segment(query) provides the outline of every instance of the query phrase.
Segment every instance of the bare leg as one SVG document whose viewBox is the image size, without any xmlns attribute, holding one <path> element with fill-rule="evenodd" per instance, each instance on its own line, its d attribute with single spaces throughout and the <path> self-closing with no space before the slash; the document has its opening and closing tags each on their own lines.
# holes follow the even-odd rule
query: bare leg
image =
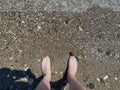
<svg viewBox="0 0 120 90">
<path fill-rule="evenodd" d="M 37 90 L 50 90 L 50 86 L 51 74 L 50 64 L 50 60 L 48 56 L 47 56 L 43 59 L 42 64 L 42 69 L 44 76 L 44 77 L 40 83 L 38 85 L 36 89 Z"/>
<path fill-rule="evenodd" d="M 69 65 L 68 68 L 68 73 L 67 78 L 68 82 L 70 85 L 70 90 L 86 90 L 86 88 L 79 82 L 77 80 L 75 77 L 75 76 L 77 69 L 77 61 L 75 57 L 76 56 L 70 56 L 69 62 L 68 65 Z"/>
</svg>

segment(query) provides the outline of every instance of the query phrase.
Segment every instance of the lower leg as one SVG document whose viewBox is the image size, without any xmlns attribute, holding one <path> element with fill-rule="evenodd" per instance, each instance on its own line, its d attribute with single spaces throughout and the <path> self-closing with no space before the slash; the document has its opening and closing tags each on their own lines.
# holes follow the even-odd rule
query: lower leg
<svg viewBox="0 0 120 90">
<path fill-rule="evenodd" d="M 75 77 L 76 76 L 72 76 L 72 74 L 69 78 L 68 82 L 70 85 L 70 89 L 68 90 L 86 90 L 86 88 L 79 82 L 78 81 Z"/>
<path fill-rule="evenodd" d="M 75 76 L 77 69 L 77 58 L 76 60 L 75 56 L 70 56 L 69 62 L 68 63 L 68 67 L 67 80 L 70 85 L 70 90 L 86 90 L 86 88 L 79 82 L 78 81 L 75 77 Z"/>
<path fill-rule="evenodd" d="M 42 64 L 42 70 L 44 77 L 37 87 L 36 90 L 50 90 L 50 86 L 51 74 L 50 62 L 50 58 L 47 56 L 43 59 Z"/>
<path fill-rule="evenodd" d="M 50 79 L 49 81 L 47 76 L 44 76 L 44 77 L 37 87 L 36 90 L 50 90 Z"/>
</svg>

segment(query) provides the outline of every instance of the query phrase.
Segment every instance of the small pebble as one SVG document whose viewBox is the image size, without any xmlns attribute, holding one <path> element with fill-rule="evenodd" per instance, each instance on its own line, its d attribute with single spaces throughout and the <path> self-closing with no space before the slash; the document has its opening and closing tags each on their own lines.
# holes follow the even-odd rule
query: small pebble
<svg viewBox="0 0 120 90">
<path fill-rule="evenodd" d="M 117 82 L 118 78 L 117 77 L 114 78 Z"/>
<path fill-rule="evenodd" d="M 69 24 L 69 19 L 67 17 L 64 22 L 64 24 Z"/>
<path fill-rule="evenodd" d="M 19 55 L 18 56 L 20 57 L 23 51 L 21 50 L 19 50 Z"/>
<path fill-rule="evenodd" d="M 94 87 L 95 87 L 93 83 L 91 83 L 87 85 L 90 89 L 94 89 Z"/>
<path fill-rule="evenodd" d="M 102 78 L 105 80 L 106 80 L 110 77 L 107 75 Z"/>
<path fill-rule="evenodd" d="M 29 79 L 25 78 L 20 79 L 25 82 L 28 82 L 28 80 Z"/>
<path fill-rule="evenodd" d="M 39 58 L 38 62 L 42 61 L 40 60 Z"/>
<path fill-rule="evenodd" d="M 97 78 L 97 81 L 100 82 L 100 80 L 101 79 Z"/>
<path fill-rule="evenodd" d="M 27 64 L 24 64 L 24 67 L 27 67 Z"/>
<path fill-rule="evenodd" d="M 120 23 L 118 26 L 120 27 Z"/>
<path fill-rule="evenodd" d="M 13 60 L 13 57 L 10 57 L 10 60 Z"/>
<path fill-rule="evenodd" d="M 86 34 L 89 34 L 89 32 L 86 32 Z"/>
<path fill-rule="evenodd" d="M 41 26 L 38 26 L 37 28 L 38 30 L 41 29 Z"/>
<path fill-rule="evenodd" d="M 23 70 L 26 71 L 30 68 L 27 67 Z"/>
<path fill-rule="evenodd" d="M 97 78 L 97 81 L 101 83 L 103 83 L 110 77 L 107 75 L 101 78 Z"/>
<path fill-rule="evenodd" d="M 16 80 L 16 82 L 20 82 L 20 81 L 24 82 L 28 82 L 28 79 L 26 78 L 21 78 L 18 80 Z"/>
<path fill-rule="evenodd" d="M 115 58 L 119 58 L 120 56 L 117 54 L 115 54 Z"/>
<path fill-rule="evenodd" d="M 26 21 L 22 21 L 20 22 L 24 24 L 25 22 Z"/>
<path fill-rule="evenodd" d="M 58 74 L 58 72 L 55 72 L 55 74 Z"/>
<path fill-rule="evenodd" d="M 111 50 L 108 50 L 106 53 L 107 56 L 110 56 L 111 54 Z"/>
<path fill-rule="evenodd" d="M 99 54 L 100 53 L 104 52 L 103 51 L 103 50 L 100 46 L 98 49 Z"/>
<path fill-rule="evenodd" d="M 79 30 L 82 31 L 84 30 L 80 27 L 82 26 L 79 26 Z"/>
<path fill-rule="evenodd" d="M 13 79 L 16 79 L 16 76 L 13 76 Z"/>
<path fill-rule="evenodd" d="M 60 74 L 62 75 L 63 73 L 61 70 Z"/>
</svg>

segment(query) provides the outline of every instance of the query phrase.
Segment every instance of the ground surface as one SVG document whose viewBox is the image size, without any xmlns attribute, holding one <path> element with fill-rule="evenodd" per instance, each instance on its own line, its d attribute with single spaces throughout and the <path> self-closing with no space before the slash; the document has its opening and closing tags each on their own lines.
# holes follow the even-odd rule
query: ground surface
<svg viewBox="0 0 120 90">
<path fill-rule="evenodd" d="M 23 11 L 21 12 L 26 11 L 49 11 L 47 12 L 56 11 L 64 11 L 69 12 L 67 11 L 74 12 L 81 12 L 85 11 L 89 8 L 94 7 L 92 6 L 96 6 L 98 5 L 103 8 L 108 8 L 113 10 L 114 11 L 120 11 L 120 0 L 0 0 L 0 11 Z"/>
<path fill-rule="evenodd" d="M 41 71 L 41 61 L 43 57 L 47 55 L 50 56 L 52 65 L 52 81 L 59 80 L 62 76 L 66 68 L 66 62 L 68 58 L 70 51 L 74 52 L 78 59 L 78 69 L 77 76 L 78 80 L 82 82 L 86 86 L 88 90 L 119 90 L 120 86 L 120 12 L 114 12 L 108 9 L 102 9 L 98 7 L 93 8 L 86 11 L 88 12 L 78 13 L 53 12 L 50 13 L 46 12 L 0 12 L 0 65 L 1 71 L 0 69 L 1 78 L 7 78 L 4 80 L 1 79 L 0 84 L 0 90 L 5 90 L 3 89 L 9 90 L 6 88 L 11 88 L 11 90 L 18 87 L 13 85 L 9 82 L 9 78 L 17 78 L 9 76 L 11 72 L 14 72 L 15 68 L 19 72 L 25 72 L 23 71 L 27 66 L 36 77 L 38 77 L 42 74 Z M 108 75 L 108 79 L 104 81 L 99 82 L 97 79 L 105 76 Z M 17 90 L 27 90 L 25 89 L 31 90 L 29 86 L 24 86 L 24 83 L 22 89 Z M 4 66 L 6 73 L 3 73 L 2 71 Z M 5 86 L 6 82 L 9 87 Z"/>
</svg>

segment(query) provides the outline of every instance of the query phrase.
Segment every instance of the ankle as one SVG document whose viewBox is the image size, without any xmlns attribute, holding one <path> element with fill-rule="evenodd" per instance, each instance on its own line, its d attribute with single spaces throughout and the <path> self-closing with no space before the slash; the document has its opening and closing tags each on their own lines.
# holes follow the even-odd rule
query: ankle
<svg viewBox="0 0 120 90">
<path fill-rule="evenodd" d="M 43 78 L 43 80 L 47 81 L 51 81 L 51 75 L 49 74 L 45 74 Z"/>
<path fill-rule="evenodd" d="M 68 83 L 70 83 L 74 78 L 75 80 L 75 75 L 73 74 L 68 74 L 67 79 Z"/>
</svg>

